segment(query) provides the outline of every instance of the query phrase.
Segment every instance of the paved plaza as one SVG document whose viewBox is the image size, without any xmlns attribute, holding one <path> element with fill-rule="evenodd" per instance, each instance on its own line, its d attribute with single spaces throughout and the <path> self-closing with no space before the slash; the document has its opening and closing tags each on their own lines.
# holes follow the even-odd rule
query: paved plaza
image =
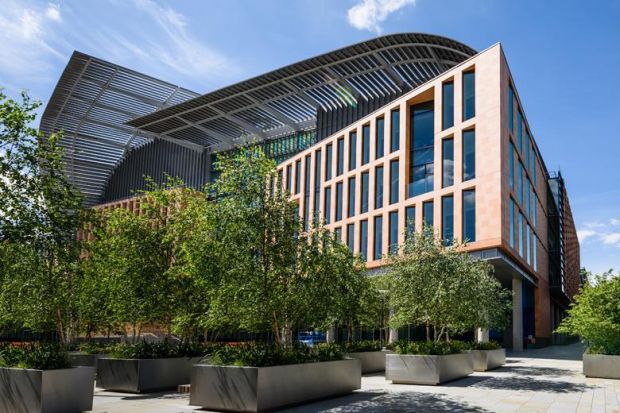
<svg viewBox="0 0 620 413">
<path fill-rule="evenodd" d="M 321 401 L 283 410 L 288 413 L 323 412 L 327 413 L 382 412 L 545 412 L 551 413 L 592 412 L 620 413 L 620 380 L 591 379 L 583 377 L 581 358 L 583 347 L 578 344 L 564 346 L 554 346 L 542 349 L 510 354 L 505 367 L 486 373 L 476 373 L 469 377 L 439 386 L 394 385 L 386 381 L 383 374 L 363 376 L 362 389 L 348 396 Z M 94 413 L 175 413 L 199 412 L 204 410 L 188 406 L 189 396 L 176 393 L 166 393 L 131 395 L 107 392 L 97 389 L 94 400 Z"/>
</svg>

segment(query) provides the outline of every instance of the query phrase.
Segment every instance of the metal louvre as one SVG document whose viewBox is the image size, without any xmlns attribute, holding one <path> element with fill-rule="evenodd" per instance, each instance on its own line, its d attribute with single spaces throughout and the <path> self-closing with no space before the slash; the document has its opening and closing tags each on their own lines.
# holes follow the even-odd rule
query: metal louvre
<svg viewBox="0 0 620 413">
<path fill-rule="evenodd" d="M 130 151 L 153 141 L 153 136 L 126 124 L 131 119 L 145 115 L 159 109 L 197 97 L 196 93 L 128 69 L 76 51 L 71 57 L 56 87 L 41 119 L 40 130 L 46 135 L 63 130 L 65 132 L 59 144 L 65 149 L 65 164 L 67 175 L 82 192 L 85 206 L 90 206 L 100 202 L 108 181 L 114 170 Z"/>
<path fill-rule="evenodd" d="M 437 76 L 450 68 L 474 55 L 476 51 L 463 44 L 444 37 L 426 34 L 406 33 L 380 37 L 299 62 L 285 67 L 132 120 L 127 124 L 163 137 L 180 136 L 179 131 L 198 128 L 211 137 L 221 142 L 214 150 L 226 150 L 242 136 L 253 135 L 259 140 L 270 139 L 297 131 L 316 128 L 317 112 L 342 111 L 366 102 L 382 101 L 387 97 L 398 96 Z"/>
</svg>

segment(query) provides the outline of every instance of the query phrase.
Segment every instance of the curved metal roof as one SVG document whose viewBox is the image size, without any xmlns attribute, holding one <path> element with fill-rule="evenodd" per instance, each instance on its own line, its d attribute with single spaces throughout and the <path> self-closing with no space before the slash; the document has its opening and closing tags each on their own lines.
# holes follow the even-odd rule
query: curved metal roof
<svg viewBox="0 0 620 413">
<path fill-rule="evenodd" d="M 72 55 L 53 92 L 41 119 L 40 129 L 45 135 L 62 130 L 65 132 L 60 144 L 65 150 L 65 162 L 67 175 L 81 191 L 85 197 L 84 204 L 88 206 L 98 203 L 110 177 L 114 169 L 131 149 L 142 146 L 154 138 L 148 133 L 125 124 L 131 119 L 142 116 L 167 106 L 174 105 L 198 96 L 197 93 L 91 56 L 75 51 Z"/>
<path fill-rule="evenodd" d="M 355 105 L 360 102 L 406 92 L 435 77 L 475 54 L 475 50 L 461 43 L 441 36 L 413 33 L 383 36 L 311 58 L 241 82 L 130 121 L 127 124 L 162 137 L 190 141 L 203 147 L 214 146 L 212 142 L 217 141 L 220 149 L 228 147 L 242 136 L 252 135 L 260 139 L 266 139 L 316 127 L 317 109 L 330 110 Z"/>
</svg>

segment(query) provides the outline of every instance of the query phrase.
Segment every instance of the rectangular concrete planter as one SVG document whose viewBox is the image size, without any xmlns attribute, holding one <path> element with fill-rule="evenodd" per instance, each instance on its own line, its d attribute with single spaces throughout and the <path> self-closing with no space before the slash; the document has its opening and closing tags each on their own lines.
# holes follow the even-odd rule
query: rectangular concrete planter
<svg viewBox="0 0 620 413">
<path fill-rule="evenodd" d="M 346 394 L 361 388 L 361 361 L 356 359 L 266 367 L 246 367 L 199 365 L 193 366 L 190 395 L 190 405 L 200 406 L 209 410 L 244 412 L 258 412 L 314 400 Z"/>
<path fill-rule="evenodd" d="M 620 356 L 612 355 L 588 354 L 583 354 L 583 372 L 586 377 L 616 379 L 620 379 Z"/>
<path fill-rule="evenodd" d="M 386 359 L 386 354 L 392 354 L 392 351 L 370 351 L 368 352 L 360 352 L 348 353 L 349 357 L 360 360 L 362 365 L 362 374 L 372 373 L 385 371 Z"/>
<path fill-rule="evenodd" d="M 190 382 L 192 365 L 200 362 L 201 357 L 191 358 L 136 359 L 125 359 L 99 358 L 97 364 L 97 386 L 106 390 L 136 393 L 177 388 L 179 384 L 186 384 Z"/>
<path fill-rule="evenodd" d="M 392 354 L 386 355 L 386 379 L 398 384 L 416 384 L 435 385 L 452 380 L 468 376 L 473 373 L 473 356 L 469 353 L 459 353 L 461 354 L 443 355 L 408 355 Z"/>
<path fill-rule="evenodd" d="M 473 358 L 473 365 L 474 371 L 482 372 L 498 368 L 506 364 L 506 354 L 505 349 L 501 348 L 502 349 L 488 350 L 470 350 Z"/>
<path fill-rule="evenodd" d="M 0 368 L 0 412 L 7 413 L 74 413 L 91 410 L 93 403 L 94 381 L 94 367 L 78 367 L 65 369 L 43 370 L 12 368 Z"/>
</svg>

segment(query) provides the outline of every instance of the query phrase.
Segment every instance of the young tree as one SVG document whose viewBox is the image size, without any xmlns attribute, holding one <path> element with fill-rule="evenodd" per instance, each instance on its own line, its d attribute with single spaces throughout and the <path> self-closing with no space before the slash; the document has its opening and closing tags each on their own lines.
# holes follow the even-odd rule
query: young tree
<svg viewBox="0 0 620 413">
<path fill-rule="evenodd" d="M 458 244 L 447 246 L 436 236 L 431 228 L 426 228 L 420 233 L 410 234 L 400 254 L 389 257 L 390 299 L 394 314 L 390 321 L 391 325 L 396 328 L 411 324 L 426 326 L 427 341 L 449 340 L 450 334 L 461 333 L 479 328 L 503 328 L 507 322 L 510 311 L 510 295 L 493 276 L 490 264 L 473 258 L 462 250 L 462 245 Z"/>
<path fill-rule="evenodd" d="M 566 318 L 562 322 L 556 332 L 577 335 L 587 343 L 591 352 L 612 355 L 620 355 L 620 275 L 616 274 L 615 276 L 611 270 L 600 275 L 590 276 L 590 280 L 584 284 L 580 293 L 576 295 Z"/>
</svg>

